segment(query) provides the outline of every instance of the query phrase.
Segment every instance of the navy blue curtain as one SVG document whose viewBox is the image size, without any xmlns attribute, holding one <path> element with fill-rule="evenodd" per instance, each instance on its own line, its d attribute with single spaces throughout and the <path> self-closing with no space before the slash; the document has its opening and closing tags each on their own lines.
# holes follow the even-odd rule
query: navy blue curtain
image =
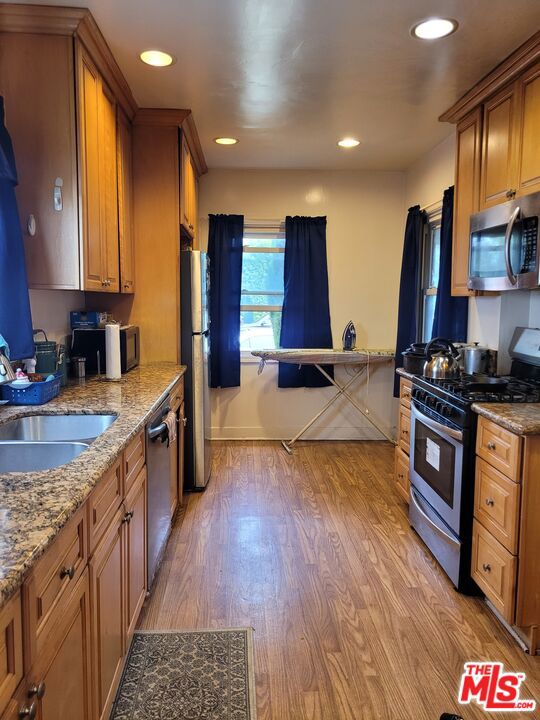
<svg viewBox="0 0 540 720">
<path fill-rule="evenodd" d="M 209 293 L 210 337 L 210 387 L 236 387 L 240 385 L 240 308 L 244 219 L 243 215 L 209 215 L 209 238 L 208 251 L 210 288 Z"/>
<path fill-rule="evenodd" d="M 459 342 L 465 342 L 467 338 L 468 310 L 468 297 L 452 297 L 451 291 L 452 251 L 454 188 L 454 186 L 444 191 L 441 222 L 440 272 L 436 300 L 432 337 L 442 337 Z"/>
<path fill-rule="evenodd" d="M 400 285 L 398 315 L 398 323 L 396 343 L 395 365 L 396 369 L 403 366 L 402 352 L 413 342 L 417 340 L 418 297 L 421 269 L 423 236 L 426 219 L 426 215 L 418 205 L 409 208 L 406 224 L 403 250 Z M 399 376 L 395 375 L 394 388 L 394 397 L 399 397 Z"/>
<path fill-rule="evenodd" d="M 9 344 L 11 359 L 21 359 L 34 356 L 35 347 L 33 341 L 32 322 L 24 250 L 15 192 L 15 187 L 18 181 L 12 142 L 4 123 L 4 99 L 0 95 L 0 333 Z"/>
<path fill-rule="evenodd" d="M 284 265 L 284 298 L 280 342 L 281 348 L 332 348 L 332 338 L 330 320 L 326 244 L 326 217 L 288 217 L 286 219 L 286 239 Z M 314 366 L 302 366 L 280 363 L 279 369 L 278 386 L 282 388 L 299 387 L 322 387 L 331 384 Z M 325 366 L 325 370 L 333 377 L 333 366 Z"/>
</svg>

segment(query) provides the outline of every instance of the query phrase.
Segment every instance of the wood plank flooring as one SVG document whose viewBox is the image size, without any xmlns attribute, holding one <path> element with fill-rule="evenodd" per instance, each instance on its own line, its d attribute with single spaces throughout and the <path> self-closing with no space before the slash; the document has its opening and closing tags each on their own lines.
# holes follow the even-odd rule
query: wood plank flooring
<svg viewBox="0 0 540 720">
<path fill-rule="evenodd" d="M 406 508 L 393 488 L 393 447 L 386 442 L 296 444 L 294 456 L 287 455 L 278 442 L 214 442 L 212 479 L 205 493 L 189 495 L 185 511 L 176 523 L 156 585 L 142 615 L 140 626 L 146 629 L 188 629 L 253 626 L 255 630 L 255 665 L 259 720 L 437 720 L 442 712 L 458 712 L 466 719 L 493 717 L 499 719 L 540 716 L 536 713 L 486 713 L 476 706 L 459 707 L 456 698 L 463 663 L 468 660 L 502 660 L 508 669 L 528 673 L 522 696 L 540 701 L 540 658 L 524 654 L 479 599 L 458 594 L 408 523 Z"/>
</svg>

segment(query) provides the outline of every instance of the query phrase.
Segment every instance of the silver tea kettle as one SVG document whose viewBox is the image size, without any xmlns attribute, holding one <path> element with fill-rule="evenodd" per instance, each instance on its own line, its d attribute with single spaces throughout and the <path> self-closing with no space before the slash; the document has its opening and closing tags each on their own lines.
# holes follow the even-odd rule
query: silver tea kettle
<svg viewBox="0 0 540 720">
<path fill-rule="evenodd" d="M 425 351 L 426 355 L 426 360 L 423 373 L 425 377 L 433 379 L 452 379 L 459 378 L 460 374 L 460 368 L 458 361 L 460 354 L 453 344 L 449 340 L 442 338 L 434 338 L 428 344 Z"/>
</svg>

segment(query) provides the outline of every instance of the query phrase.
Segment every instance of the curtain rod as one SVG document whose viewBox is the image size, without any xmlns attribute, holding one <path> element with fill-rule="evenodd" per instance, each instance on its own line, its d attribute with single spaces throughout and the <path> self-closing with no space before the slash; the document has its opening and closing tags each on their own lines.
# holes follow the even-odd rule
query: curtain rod
<svg viewBox="0 0 540 720">
<path fill-rule="evenodd" d="M 244 219 L 244 226 L 255 227 L 261 227 L 265 228 L 270 227 L 278 227 L 284 224 L 285 220 L 286 219 L 282 218 L 278 219 Z"/>
<path fill-rule="evenodd" d="M 426 205 L 421 208 L 424 211 L 429 212 L 430 210 L 434 210 L 440 208 L 442 209 L 442 199 L 441 199 Z"/>
</svg>

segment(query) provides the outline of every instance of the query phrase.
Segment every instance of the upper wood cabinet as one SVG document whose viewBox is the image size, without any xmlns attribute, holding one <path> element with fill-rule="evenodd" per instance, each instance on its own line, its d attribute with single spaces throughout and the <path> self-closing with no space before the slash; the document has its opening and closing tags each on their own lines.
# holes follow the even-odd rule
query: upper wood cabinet
<svg viewBox="0 0 540 720">
<path fill-rule="evenodd" d="M 482 155 L 481 188 L 481 207 L 485 208 L 511 199 L 515 195 L 516 136 L 518 113 L 519 93 L 518 86 L 514 83 L 497 94 L 484 104 L 484 113 Z"/>
<path fill-rule="evenodd" d="M 181 195 L 180 207 L 181 215 L 181 224 L 188 235 L 193 239 L 196 237 L 198 193 L 197 180 L 197 176 L 192 155 L 185 137 L 183 134 L 181 145 L 181 179 L 180 183 Z"/>
<path fill-rule="evenodd" d="M 468 277 L 469 253 L 469 231 L 470 215 L 478 211 L 481 152 L 482 117 L 481 109 L 477 108 L 460 122 L 457 127 L 456 172 L 456 191 L 454 197 L 453 241 L 452 264 L 452 295 L 460 296 L 471 294 L 467 287 Z"/>
<path fill-rule="evenodd" d="M 122 293 L 133 293 L 135 289 L 135 267 L 133 221 L 133 172 L 132 149 L 132 126 L 130 121 L 122 110 L 118 108 L 117 134 L 118 144 L 118 203 L 119 225 L 120 275 L 120 289 Z"/>
<path fill-rule="evenodd" d="M 96 66 L 81 43 L 77 42 L 77 80 L 79 119 L 79 156 L 81 189 L 80 198 L 80 215 L 83 262 L 83 289 L 116 292 L 120 290 L 118 220 L 117 144 L 116 123 L 116 103 L 112 93 L 102 78 Z"/>
<path fill-rule="evenodd" d="M 520 97 L 519 112 L 519 132 L 520 130 L 516 190 L 518 195 L 526 194 L 540 190 L 540 62 L 528 70 L 522 77 L 519 84 Z"/>
<path fill-rule="evenodd" d="M 0 37 L 0 95 L 4 96 L 7 128 L 13 140 L 19 183 L 16 192 L 24 241 L 29 285 L 36 288 L 76 289 L 80 288 L 78 230 L 78 202 L 75 118 L 75 97 L 73 59 L 73 38 L 64 36 L 1 32 Z"/>
</svg>

